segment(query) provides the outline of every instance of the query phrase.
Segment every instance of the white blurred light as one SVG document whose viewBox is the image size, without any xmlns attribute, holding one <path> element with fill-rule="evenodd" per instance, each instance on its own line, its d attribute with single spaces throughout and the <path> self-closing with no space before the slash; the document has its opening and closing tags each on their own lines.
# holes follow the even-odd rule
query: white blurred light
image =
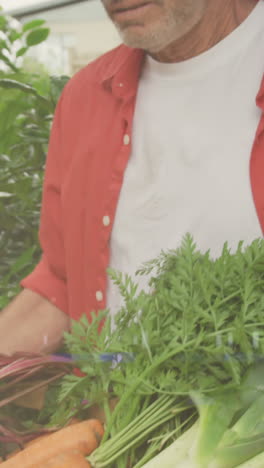
<svg viewBox="0 0 264 468">
<path fill-rule="evenodd" d="M 40 3 L 43 3 L 43 0 L 1 0 L 1 6 L 2 6 L 4 10 L 10 10 L 23 7 L 34 5 L 36 5 Z"/>
</svg>

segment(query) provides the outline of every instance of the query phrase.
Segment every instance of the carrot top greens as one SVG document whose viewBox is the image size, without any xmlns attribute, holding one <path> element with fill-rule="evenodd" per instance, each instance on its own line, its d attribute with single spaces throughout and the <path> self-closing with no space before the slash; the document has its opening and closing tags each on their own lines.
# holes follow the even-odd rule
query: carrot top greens
<svg viewBox="0 0 264 468">
<path fill-rule="evenodd" d="M 107 421 L 104 441 L 111 437 L 111 457 L 103 445 L 97 449 L 93 458 L 94 466 L 125 466 L 125 460 L 130 460 L 133 467 L 140 460 L 149 458 L 188 427 L 191 419 L 197 418 L 197 410 L 189 396 L 195 391 L 211 396 L 230 389 L 238 389 L 245 373 L 250 366 L 262 359 L 264 346 L 264 240 L 256 240 L 246 248 L 241 242 L 232 254 L 225 243 L 221 256 L 215 260 L 210 258 L 210 251 L 204 254 L 198 251 L 191 236 L 186 234 L 179 249 L 161 253 L 158 258 L 145 264 L 137 274 L 149 276 L 151 292 L 138 291 L 138 287 L 131 277 L 110 270 L 109 274 L 119 287 L 124 300 L 124 305 L 115 317 L 115 329 L 111 330 L 110 312 L 106 310 L 94 315 L 91 325 L 85 316 L 78 322 L 73 323 L 72 333 L 64 335 L 68 352 L 79 358 L 78 366 L 87 375 L 82 378 L 70 374 L 64 377 L 59 398 L 59 406 L 52 419 L 52 425 L 57 423 L 80 409 L 96 402 L 104 407 Z M 103 361 L 97 358 L 100 353 L 113 353 L 112 361 Z M 112 413 L 109 408 L 109 398 L 117 397 L 119 401 Z M 106 323 L 98 337 L 98 327 L 104 317 Z M 153 404 L 159 405 L 160 410 L 149 414 Z M 152 442 L 146 446 L 146 441 L 152 438 Z"/>
</svg>

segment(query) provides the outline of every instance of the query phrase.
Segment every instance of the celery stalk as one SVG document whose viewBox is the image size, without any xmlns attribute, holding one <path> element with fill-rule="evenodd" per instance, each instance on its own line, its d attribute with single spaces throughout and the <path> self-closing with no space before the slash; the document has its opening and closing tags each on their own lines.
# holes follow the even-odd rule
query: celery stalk
<svg viewBox="0 0 264 468">
<path fill-rule="evenodd" d="M 240 388 L 238 392 L 230 391 L 223 393 L 208 405 L 203 404 L 204 397 L 194 395 L 193 399 L 197 406 L 200 414 L 200 421 L 197 442 L 196 452 L 194 459 L 199 467 L 204 468 L 208 466 L 211 468 L 232 468 L 256 455 L 263 450 L 264 442 L 264 416 L 263 412 L 264 404 L 264 397 L 263 393 L 264 383 L 263 361 L 250 368 L 243 380 Z M 234 418 L 236 421 L 231 428 L 229 426 Z"/>
<path fill-rule="evenodd" d="M 174 468 L 178 467 L 178 464 L 184 461 L 188 457 L 188 453 L 193 442 L 196 436 L 198 428 L 198 422 L 196 422 L 185 432 L 168 447 L 161 452 L 156 456 L 144 465 L 142 468 L 159 468 L 163 467 L 170 468 Z"/>
<path fill-rule="evenodd" d="M 264 404 L 264 395 L 260 395 L 250 406 L 231 429 L 227 430 L 222 439 L 215 452 L 214 458 L 209 468 L 232 468 L 256 455 L 263 450 L 264 442 L 264 416 L 263 412 Z"/>
<path fill-rule="evenodd" d="M 261 437 L 257 437 L 243 440 L 239 443 L 224 447 L 218 450 L 214 458 L 210 463 L 208 468 L 233 468 L 238 466 L 239 464 L 244 463 L 246 464 L 253 457 L 262 451 L 264 446 L 264 433 Z"/>
<path fill-rule="evenodd" d="M 234 425 L 225 434 L 221 441 L 220 447 L 227 444 L 236 443 L 242 438 L 249 438 L 254 436 L 261 435 L 264 431 L 264 415 L 263 411 L 264 405 L 264 395 L 260 395 L 249 407 Z"/>
<path fill-rule="evenodd" d="M 170 446 L 147 463 L 143 468 L 156 468 L 160 467 L 173 468 L 203 468 L 207 467 L 214 454 L 216 448 L 238 409 L 240 408 L 240 402 L 236 392 L 225 392 L 215 398 L 204 397 L 203 395 L 193 392 L 191 396 L 199 411 L 199 419 L 195 424 Z"/>
<path fill-rule="evenodd" d="M 264 452 L 262 452 L 256 456 L 250 460 L 249 460 L 244 463 L 237 466 L 237 468 L 263 468 L 264 466 Z"/>
<path fill-rule="evenodd" d="M 191 393 L 191 396 L 198 409 L 200 418 L 197 438 L 193 451 L 192 458 L 195 460 L 197 467 L 206 468 L 213 457 L 215 451 L 223 435 L 229 426 L 235 414 L 240 407 L 240 402 L 237 393 L 233 391 L 229 391 L 221 394 L 214 398 L 206 397 L 197 393 Z"/>
<path fill-rule="evenodd" d="M 264 365 L 263 360 L 249 367 L 244 377 L 241 385 L 240 396 L 241 402 L 244 407 L 248 406 L 259 397 L 263 393 L 264 385 Z"/>
<path fill-rule="evenodd" d="M 233 468 L 243 463 L 242 468 L 264 468 L 264 454 L 258 457 L 254 456 L 263 451 L 264 443 L 264 416 L 263 412 L 264 404 L 264 395 L 260 395 L 249 407 L 230 429 L 228 429 L 233 418 L 241 408 L 241 401 L 236 392 L 229 391 L 222 394 L 216 398 L 208 398 L 196 393 L 191 395 L 199 411 L 200 417 L 196 423 L 178 439 L 166 449 L 147 463 L 143 468 L 156 468 L 160 467 L 173 468 Z M 252 457 L 256 457 L 256 463 L 261 460 L 256 466 L 252 462 Z"/>
</svg>

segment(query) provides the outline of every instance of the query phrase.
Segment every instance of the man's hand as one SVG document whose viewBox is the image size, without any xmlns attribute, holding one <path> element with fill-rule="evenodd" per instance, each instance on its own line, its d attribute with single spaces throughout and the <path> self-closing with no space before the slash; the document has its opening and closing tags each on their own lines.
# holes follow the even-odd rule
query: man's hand
<svg viewBox="0 0 264 468">
<path fill-rule="evenodd" d="M 26 352 L 53 352 L 58 348 L 62 341 L 63 333 L 69 331 L 71 322 L 68 316 L 45 298 L 30 290 L 24 289 L 0 314 L 0 353 L 12 355 L 14 353 L 19 351 Z"/>
</svg>

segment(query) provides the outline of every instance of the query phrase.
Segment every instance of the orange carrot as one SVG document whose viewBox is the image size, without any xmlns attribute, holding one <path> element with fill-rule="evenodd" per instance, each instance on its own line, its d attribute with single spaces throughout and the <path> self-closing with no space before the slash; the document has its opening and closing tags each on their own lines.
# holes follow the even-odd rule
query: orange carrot
<svg viewBox="0 0 264 468">
<path fill-rule="evenodd" d="M 25 448 L 45 438 L 50 436 L 50 433 L 47 433 L 40 435 L 36 437 L 28 442 L 24 444 L 24 448 Z M 74 417 L 67 423 L 67 427 L 68 426 L 81 422 L 81 420 Z M 94 419 L 96 418 L 92 418 L 90 419 Z"/>
<path fill-rule="evenodd" d="M 45 434 L 40 435 L 33 439 L 29 441 L 24 444 L 23 448 L 18 448 L 13 451 L 7 455 L 7 459 L 14 457 L 17 453 L 19 453 L 26 448 L 43 439 L 47 437 L 49 437 L 50 434 L 49 433 L 45 433 Z"/>
<path fill-rule="evenodd" d="M 74 451 L 69 451 L 61 453 L 51 458 L 47 461 L 43 463 L 37 463 L 37 465 L 32 465 L 32 468 L 92 468 L 88 461 L 87 462 L 85 458 L 78 450 L 72 450 Z"/>
<path fill-rule="evenodd" d="M 29 441 L 30 442 L 25 443 L 24 448 L 26 448 L 34 444 L 39 442 L 44 439 L 50 436 L 52 434 L 43 434 L 36 437 L 36 438 Z"/>
<path fill-rule="evenodd" d="M 11 452 L 6 458 L 8 459 L 12 457 L 18 453 L 22 450 L 43 439 L 50 436 L 49 435 L 53 432 L 48 433 L 48 432 L 37 436 L 33 439 L 25 443 L 23 449 L 21 448 L 19 448 Z M 72 417 L 67 424 L 67 426 L 79 423 L 81 420 L 75 417 Z M 92 416 L 91 415 L 91 419 L 97 419 L 94 417 L 92 418 Z M 0 460 L 1 462 L 1 458 Z"/>
<path fill-rule="evenodd" d="M 69 451 L 76 450 L 83 455 L 88 455 L 99 445 L 104 431 L 101 422 L 95 419 L 90 419 L 65 427 L 62 429 L 49 435 L 44 437 L 32 444 L 9 459 L 2 463 L 2 468 L 31 468 L 36 467 L 58 454 Z"/>
</svg>

